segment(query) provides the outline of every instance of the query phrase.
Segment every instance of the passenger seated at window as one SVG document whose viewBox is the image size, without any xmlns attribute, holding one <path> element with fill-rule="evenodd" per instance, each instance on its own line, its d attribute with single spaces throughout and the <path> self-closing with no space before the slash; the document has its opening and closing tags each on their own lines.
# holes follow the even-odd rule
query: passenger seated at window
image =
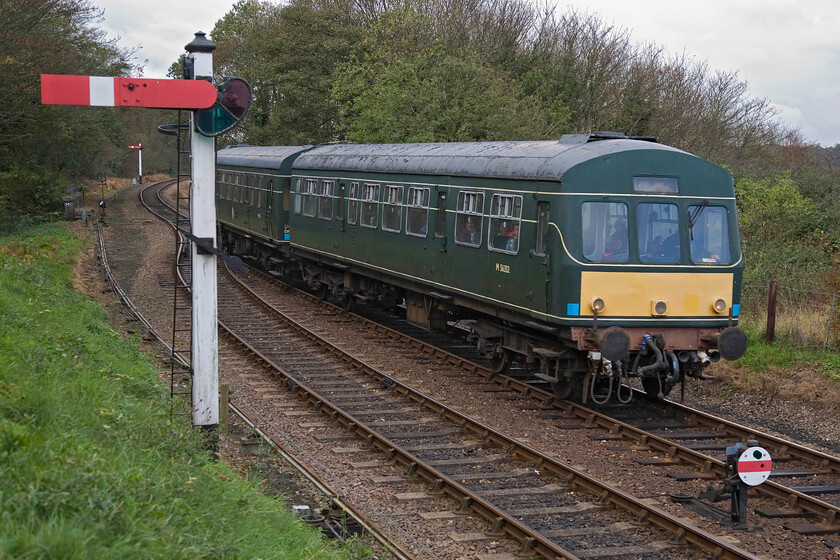
<svg viewBox="0 0 840 560">
<path fill-rule="evenodd" d="M 518 223 L 513 225 L 513 229 L 508 235 L 508 240 L 505 249 L 511 252 L 517 252 L 518 250 L 519 240 L 520 226 Z"/>
<path fill-rule="evenodd" d="M 504 249 L 506 246 L 509 239 L 509 224 L 505 221 L 501 221 L 499 224 L 498 229 L 493 238 L 493 248 L 498 249 Z"/>
<path fill-rule="evenodd" d="M 480 242 L 480 235 L 478 231 L 476 231 L 476 225 L 474 219 L 471 217 L 467 217 L 463 227 L 457 232 L 456 239 L 459 243 L 478 245 Z"/>
</svg>

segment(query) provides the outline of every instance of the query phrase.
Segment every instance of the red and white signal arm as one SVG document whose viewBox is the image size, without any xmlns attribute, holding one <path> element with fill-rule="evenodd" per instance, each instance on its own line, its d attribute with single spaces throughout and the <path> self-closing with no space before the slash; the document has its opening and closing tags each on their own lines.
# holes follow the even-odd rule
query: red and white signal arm
<svg viewBox="0 0 840 560">
<path fill-rule="evenodd" d="M 770 455 L 763 447 L 750 447 L 743 452 L 739 458 L 738 463 L 738 476 L 744 483 L 750 486 L 756 486 L 763 483 L 769 478 L 772 465 L 772 460 Z"/>
<path fill-rule="evenodd" d="M 41 104 L 128 107 L 163 108 L 172 109 L 203 109 L 211 106 L 217 101 L 217 91 L 211 82 L 201 80 L 152 79 L 41 74 Z"/>
</svg>

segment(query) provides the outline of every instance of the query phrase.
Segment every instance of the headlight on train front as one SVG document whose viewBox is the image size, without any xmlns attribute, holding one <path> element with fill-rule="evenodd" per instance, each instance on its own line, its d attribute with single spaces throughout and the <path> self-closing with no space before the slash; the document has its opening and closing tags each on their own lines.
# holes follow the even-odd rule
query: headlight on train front
<svg viewBox="0 0 840 560">
<path fill-rule="evenodd" d="M 727 305 L 725 300 L 721 298 L 717 298 L 712 305 L 713 309 L 716 313 L 721 314 L 725 313 L 727 309 Z"/>
<path fill-rule="evenodd" d="M 668 311 L 667 300 L 652 300 L 651 305 L 651 315 L 656 316 L 666 316 Z"/>
<path fill-rule="evenodd" d="M 599 297 L 595 297 L 590 301 L 590 305 L 593 311 L 597 313 L 602 313 L 605 307 L 605 303 L 603 299 Z"/>
</svg>

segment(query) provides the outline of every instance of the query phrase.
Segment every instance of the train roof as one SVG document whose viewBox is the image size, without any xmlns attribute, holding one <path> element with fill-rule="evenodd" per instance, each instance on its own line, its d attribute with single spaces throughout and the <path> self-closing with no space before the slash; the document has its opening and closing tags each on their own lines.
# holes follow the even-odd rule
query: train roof
<svg viewBox="0 0 840 560">
<path fill-rule="evenodd" d="M 559 141 L 515 141 L 387 144 L 338 144 L 318 146 L 300 155 L 294 163 L 294 170 L 329 170 L 455 176 L 487 177 L 532 180 L 560 180 L 568 169 L 588 160 L 615 153 L 636 150 L 671 151 L 694 157 L 677 149 L 643 139 L 630 138 L 619 134 L 602 139 L 598 135 L 564 135 Z"/>
<path fill-rule="evenodd" d="M 217 151 L 217 164 L 229 166 L 265 168 L 270 169 L 290 169 L 291 163 L 297 155 L 312 148 L 312 145 L 300 146 L 268 146 L 234 145 Z"/>
</svg>

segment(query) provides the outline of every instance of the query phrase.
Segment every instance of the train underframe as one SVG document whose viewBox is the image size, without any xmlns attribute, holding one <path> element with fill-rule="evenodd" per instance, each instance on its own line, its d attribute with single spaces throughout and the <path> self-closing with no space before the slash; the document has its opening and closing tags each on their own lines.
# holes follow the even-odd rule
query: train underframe
<svg viewBox="0 0 840 560">
<path fill-rule="evenodd" d="M 300 283 L 323 298 L 331 298 L 350 311 L 360 302 L 395 310 L 404 306 L 407 321 L 430 330 L 445 330 L 455 322 L 470 329 L 466 339 L 485 355 L 492 370 L 497 373 L 504 373 L 515 359 L 539 378 L 549 383 L 557 397 L 601 404 L 612 401 L 629 404 L 633 397 L 630 380 L 638 378 L 648 398 L 661 400 L 688 377 L 701 378 L 706 367 L 722 358 L 739 359 L 746 347 L 746 337 L 741 329 L 731 326 L 723 328 L 671 327 L 599 327 L 595 318 L 590 326 L 551 326 L 506 310 L 449 294 L 437 292 L 422 285 L 326 259 L 319 255 L 301 250 L 292 251 L 287 243 L 277 244 L 223 227 L 220 237 L 223 250 L 235 255 L 288 283 Z"/>
</svg>

